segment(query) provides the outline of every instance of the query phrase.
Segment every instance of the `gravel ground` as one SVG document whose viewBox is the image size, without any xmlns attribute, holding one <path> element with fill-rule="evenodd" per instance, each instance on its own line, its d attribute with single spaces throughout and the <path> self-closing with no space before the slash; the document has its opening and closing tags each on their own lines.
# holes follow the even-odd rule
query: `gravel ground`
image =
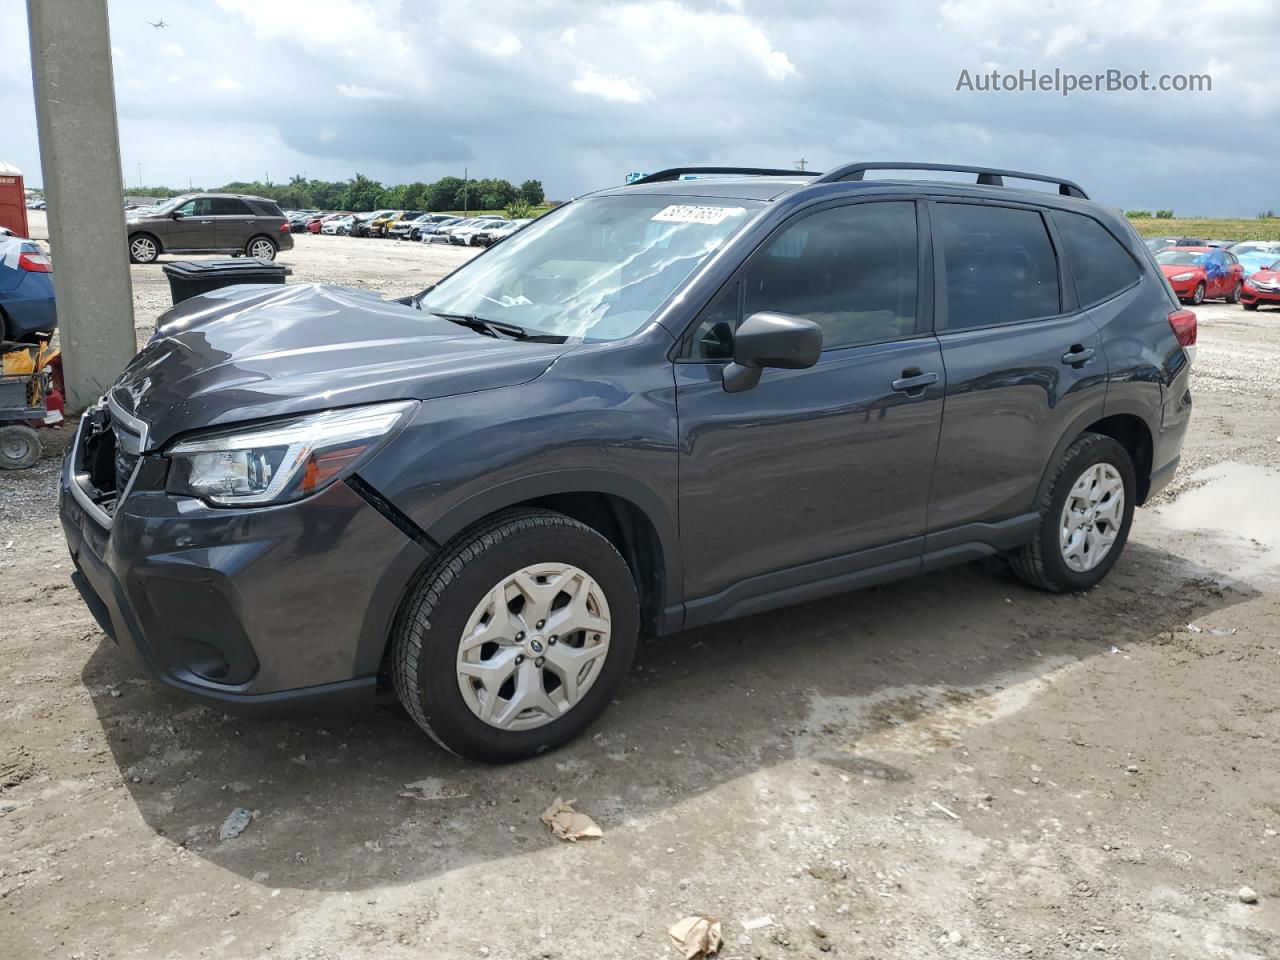
<svg viewBox="0 0 1280 960">
<path fill-rule="evenodd" d="M 67 582 L 69 565 L 53 511 L 56 458 L 67 433 L 48 432 L 49 456 L 33 471 L 0 477 L 0 923 L 6 956 L 108 958 L 675 958 L 664 931 L 680 917 L 702 913 L 722 918 L 726 957 L 985 958 L 1015 957 L 1266 958 L 1280 957 L 1280 768 L 1280 372 L 1280 313 L 1205 305 L 1193 385 L 1197 408 L 1176 484 L 1136 519 L 1131 543 L 1109 580 L 1086 596 L 1054 597 L 1022 588 L 996 565 L 973 565 L 648 643 L 616 703 L 588 737 L 551 756 L 507 768 L 478 768 L 441 753 L 392 701 L 365 717 L 289 723 L 236 721 L 156 688 L 113 651 Z M 402 294 L 419 288 L 467 254 L 394 242 L 303 236 L 285 261 L 298 281 L 324 279 Z M 604 838 L 571 844 L 553 838 L 538 816 L 556 798 L 572 799 L 603 828 Z M 132 268 L 140 338 L 168 302 L 159 267 Z M 222 823 L 238 807 L 253 813 L 242 835 L 220 840 Z"/>
</svg>

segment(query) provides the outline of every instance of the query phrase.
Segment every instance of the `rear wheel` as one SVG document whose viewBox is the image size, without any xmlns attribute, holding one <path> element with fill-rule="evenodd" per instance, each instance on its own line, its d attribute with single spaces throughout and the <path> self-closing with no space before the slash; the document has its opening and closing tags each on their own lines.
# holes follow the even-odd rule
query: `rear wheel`
<svg viewBox="0 0 1280 960">
<path fill-rule="evenodd" d="M 9 425 L 0 427 L 0 469 L 16 470 L 31 467 L 41 459 L 42 448 L 38 435 L 33 428 L 23 425 Z"/>
<path fill-rule="evenodd" d="M 1191 300 L 1192 304 L 1197 305 L 1202 304 L 1205 298 L 1206 288 L 1204 283 L 1198 283 L 1193 292 Z"/>
<path fill-rule="evenodd" d="M 246 245 L 245 254 L 249 257 L 271 261 L 275 259 L 277 248 L 275 242 L 269 237 L 260 235 L 252 238 Z"/>
<path fill-rule="evenodd" d="M 1240 297 L 1243 285 L 1242 282 L 1237 282 L 1232 291 L 1226 298 L 1226 303 L 1233 304 L 1240 302 Z"/>
<path fill-rule="evenodd" d="M 1011 565 L 1020 578 L 1034 586 L 1054 592 L 1085 591 L 1100 582 L 1115 564 L 1126 542 L 1135 505 L 1136 479 L 1133 463 L 1125 447 L 1112 438 L 1088 432 L 1072 443 L 1064 454 L 1040 506 L 1040 522 L 1034 540 L 1011 555 Z"/>
<path fill-rule="evenodd" d="M 158 242 L 151 236 L 144 234 L 134 234 L 129 239 L 129 246 L 130 262 L 137 264 L 145 264 L 154 262 L 159 256 L 160 250 Z"/>
<path fill-rule="evenodd" d="M 629 568 L 610 542 L 590 527 L 552 511 L 522 509 L 502 512 L 456 538 L 424 572 L 399 615 L 393 634 L 393 681 L 400 699 L 419 725 L 448 750 L 473 760 L 497 763 L 526 759 L 564 744 L 590 726 L 610 702 L 630 664 L 638 637 L 638 596 Z"/>
</svg>

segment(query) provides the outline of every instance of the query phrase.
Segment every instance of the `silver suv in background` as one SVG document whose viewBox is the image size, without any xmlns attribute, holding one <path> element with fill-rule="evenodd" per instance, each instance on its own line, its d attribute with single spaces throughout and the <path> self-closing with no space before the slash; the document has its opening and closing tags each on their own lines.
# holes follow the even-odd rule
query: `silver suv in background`
<svg viewBox="0 0 1280 960">
<path fill-rule="evenodd" d="M 274 201 L 255 196 L 215 193 L 201 193 L 181 196 L 161 203 L 145 212 L 136 211 L 127 221 L 130 262 L 135 263 L 152 263 L 163 253 L 186 254 L 224 253 L 273 260 L 278 251 L 292 249 L 293 241 L 288 220 Z"/>
</svg>

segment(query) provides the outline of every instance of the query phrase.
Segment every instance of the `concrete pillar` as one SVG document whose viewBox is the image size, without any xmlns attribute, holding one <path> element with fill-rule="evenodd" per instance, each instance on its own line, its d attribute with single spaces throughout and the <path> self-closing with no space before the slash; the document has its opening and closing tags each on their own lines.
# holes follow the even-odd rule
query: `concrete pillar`
<svg viewBox="0 0 1280 960">
<path fill-rule="evenodd" d="M 27 0 L 38 128 L 60 333 L 69 409 L 79 410 L 95 401 L 114 381 L 137 350 L 122 195 L 122 180 L 106 0 Z"/>
</svg>

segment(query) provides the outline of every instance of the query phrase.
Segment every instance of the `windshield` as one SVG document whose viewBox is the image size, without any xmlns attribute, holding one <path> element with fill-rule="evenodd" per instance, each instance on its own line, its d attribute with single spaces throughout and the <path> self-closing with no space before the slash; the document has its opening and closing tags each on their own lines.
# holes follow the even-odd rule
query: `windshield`
<svg viewBox="0 0 1280 960">
<path fill-rule="evenodd" d="M 191 198 L 190 194 L 161 202 L 152 207 L 148 212 L 149 215 L 164 215 L 171 212 Z"/>
<path fill-rule="evenodd" d="M 1166 250 L 1156 255 L 1157 262 L 1164 265 L 1199 265 L 1205 262 L 1209 254 L 1204 252 L 1187 252 L 1175 250 Z"/>
<path fill-rule="evenodd" d="M 420 302 L 423 310 L 479 316 L 485 320 L 514 324 L 536 334 L 602 340 L 622 339 L 640 329 L 695 269 L 746 224 L 761 202 L 735 199 L 692 198 L 686 203 L 671 203 L 672 197 L 647 195 L 593 197 L 566 205 L 524 228 L 440 283 Z"/>
</svg>

